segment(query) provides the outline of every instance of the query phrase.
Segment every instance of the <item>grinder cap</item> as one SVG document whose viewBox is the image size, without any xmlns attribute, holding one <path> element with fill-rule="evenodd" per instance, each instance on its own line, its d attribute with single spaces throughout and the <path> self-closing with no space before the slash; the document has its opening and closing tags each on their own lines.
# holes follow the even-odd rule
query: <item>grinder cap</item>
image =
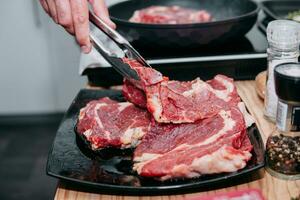
<svg viewBox="0 0 300 200">
<path fill-rule="evenodd" d="M 284 63 L 276 66 L 274 70 L 275 87 L 276 93 L 280 100 L 281 99 L 287 101 L 299 102 L 300 104 L 300 63 Z"/>
</svg>

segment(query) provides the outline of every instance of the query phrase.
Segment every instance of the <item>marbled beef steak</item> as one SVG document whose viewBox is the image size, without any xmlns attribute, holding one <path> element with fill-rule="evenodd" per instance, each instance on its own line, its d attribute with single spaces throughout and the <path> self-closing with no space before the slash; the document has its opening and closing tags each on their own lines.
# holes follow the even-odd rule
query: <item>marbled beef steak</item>
<svg viewBox="0 0 300 200">
<path fill-rule="evenodd" d="M 217 115 L 194 123 L 176 124 L 161 124 L 157 123 L 153 124 L 149 133 L 145 135 L 141 142 L 137 147 L 134 153 L 134 159 L 135 163 L 134 168 L 140 175 L 148 177 L 155 177 L 163 180 L 172 178 L 189 177 L 187 178 L 197 177 L 203 174 L 210 174 L 226 172 L 233 172 L 245 167 L 247 162 L 251 157 L 251 152 L 252 146 L 246 134 L 246 127 L 243 114 L 237 107 L 233 107 L 227 110 L 221 110 Z"/>
<path fill-rule="evenodd" d="M 150 125 L 150 114 L 145 110 L 141 109 L 137 107 L 131 103 L 127 102 L 120 102 L 114 101 L 108 98 L 102 98 L 98 100 L 94 100 L 90 102 L 83 108 L 80 111 L 77 127 L 77 133 L 82 134 L 91 145 L 92 149 L 97 150 L 109 147 L 120 148 L 131 148 L 136 146 L 145 133 L 147 133 Z"/>
<path fill-rule="evenodd" d="M 147 107 L 148 111 L 152 114 L 155 120 L 160 123 L 190 123 L 216 115 L 219 111 L 225 108 L 229 108 L 237 105 L 240 101 L 236 88 L 234 85 L 233 80 L 223 75 L 217 75 L 212 80 L 205 82 L 198 78 L 192 81 L 188 81 L 184 82 L 180 81 L 169 80 L 168 77 L 163 77 L 159 72 L 155 73 L 153 69 L 146 68 L 142 66 L 137 62 L 125 60 L 132 68 L 136 70 L 142 80 L 139 84 L 126 80 L 124 81 L 123 94 L 127 100 L 141 107 Z"/>
<path fill-rule="evenodd" d="M 129 20 L 131 22 L 139 23 L 154 24 L 184 24 L 195 23 L 210 22 L 212 19 L 212 15 L 205 10 L 198 10 L 190 9 L 178 6 L 151 6 L 140 10 L 136 10 L 133 15 Z"/>
<path fill-rule="evenodd" d="M 136 60 L 123 60 L 135 70 L 141 78 L 140 82 L 124 80 L 123 95 L 130 102 L 117 102 L 107 98 L 91 101 L 80 112 L 77 131 L 84 136 L 94 150 L 110 147 L 123 148 L 136 147 L 133 154 L 133 169 L 141 176 L 164 180 L 175 178 L 189 178 L 198 177 L 205 174 L 213 174 L 227 172 L 234 172 L 245 167 L 252 156 L 251 152 L 252 146 L 246 132 L 248 127 L 254 122 L 252 118 L 247 112 L 237 93 L 233 80 L 223 75 L 217 75 L 211 80 L 204 82 L 198 78 L 192 81 L 183 82 L 170 80 L 154 69 L 143 67 Z"/>
</svg>

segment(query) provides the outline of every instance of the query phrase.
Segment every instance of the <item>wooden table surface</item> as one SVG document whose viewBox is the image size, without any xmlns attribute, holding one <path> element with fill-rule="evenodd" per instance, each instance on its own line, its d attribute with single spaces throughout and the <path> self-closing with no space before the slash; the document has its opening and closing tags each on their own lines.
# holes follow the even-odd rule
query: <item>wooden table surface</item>
<svg viewBox="0 0 300 200">
<path fill-rule="evenodd" d="M 296 181 L 289 181 L 281 180 L 271 176 L 263 169 L 254 174 L 246 180 L 242 180 L 238 183 L 229 183 L 221 188 L 217 188 L 210 190 L 180 195 L 162 196 L 128 196 L 106 195 L 80 191 L 69 187 L 60 182 L 56 191 L 55 198 L 57 200 L 68 199 L 77 200 L 81 199 L 88 200 L 159 200 L 176 200 L 205 195 L 214 194 L 218 192 L 222 192 L 231 191 L 239 189 L 253 188 L 260 189 L 264 197 L 268 200 L 289 200 L 293 197 L 299 196 L 300 192 L 300 180 Z M 254 81 L 238 81 L 236 84 L 240 95 L 250 112 L 255 118 L 259 129 L 265 143 L 268 136 L 275 128 L 274 124 L 267 121 L 263 116 L 263 101 L 256 95 Z"/>
</svg>

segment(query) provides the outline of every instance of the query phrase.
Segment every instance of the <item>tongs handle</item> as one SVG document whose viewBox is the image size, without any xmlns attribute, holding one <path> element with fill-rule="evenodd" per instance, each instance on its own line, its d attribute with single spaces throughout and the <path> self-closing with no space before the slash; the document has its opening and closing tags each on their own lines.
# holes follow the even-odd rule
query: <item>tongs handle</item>
<svg viewBox="0 0 300 200">
<path fill-rule="evenodd" d="M 91 22 L 96 26 L 101 29 L 104 33 L 118 44 L 126 44 L 130 45 L 128 41 L 122 36 L 120 34 L 110 27 L 97 16 L 93 13 L 94 12 L 89 11 L 89 17 Z"/>
<path fill-rule="evenodd" d="M 151 67 L 146 61 L 131 45 L 125 38 L 116 31 L 110 27 L 91 11 L 89 11 L 89 16 L 90 20 L 94 25 L 100 29 L 120 47 L 128 59 L 133 59 L 139 61 L 143 66 L 147 67 Z"/>
<path fill-rule="evenodd" d="M 126 62 L 125 64 L 123 59 L 127 56 L 126 52 L 123 47 L 128 42 L 121 36 L 112 29 L 90 11 L 90 21 L 95 27 L 96 28 L 107 36 L 108 41 L 104 42 L 100 40 L 96 34 L 97 30 L 91 31 L 90 32 L 90 38 L 91 42 L 96 50 L 111 64 L 113 68 L 117 71 L 123 76 L 130 80 L 140 81 L 140 78 L 135 70 L 130 67 Z M 114 46 L 118 48 L 117 49 L 113 49 L 110 47 Z"/>
</svg>

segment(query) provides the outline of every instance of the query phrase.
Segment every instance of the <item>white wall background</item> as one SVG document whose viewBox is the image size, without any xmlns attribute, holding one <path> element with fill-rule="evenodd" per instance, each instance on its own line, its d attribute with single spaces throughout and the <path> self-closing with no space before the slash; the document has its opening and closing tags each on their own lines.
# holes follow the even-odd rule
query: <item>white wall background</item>
<svg viewBox="0 0 300 200">
<path fill-rule="evenodd" d="M 15 114 L 38 113 L 64 111 L 77 93 L 85 84 L 85 78 L 78 76 L 78 68 L 80 52 L 73 38 L 66 33 L 63 29 L 55 24 L 42 10 L 37 0 L 28 0 L 24 1 L 16 0 L 0 1 L 0 70 L 0 115 Z"/>
<path fill-rule="evenodd" d="M 38 0 L 8 0 L 6 1 L 0 1 L 0 98 L 0 115 L 28 114 L 56 112 L 65 111 L 81 88 L 85 87 L 87 78 L 79 76 L 78 71 L 80 55 L 80 50 L 74 39 L 59 26 L 54 23 L 45 13 L 39 4 Z M 108 5 L 120 0 L 107 0 Z"/>
</svg>

